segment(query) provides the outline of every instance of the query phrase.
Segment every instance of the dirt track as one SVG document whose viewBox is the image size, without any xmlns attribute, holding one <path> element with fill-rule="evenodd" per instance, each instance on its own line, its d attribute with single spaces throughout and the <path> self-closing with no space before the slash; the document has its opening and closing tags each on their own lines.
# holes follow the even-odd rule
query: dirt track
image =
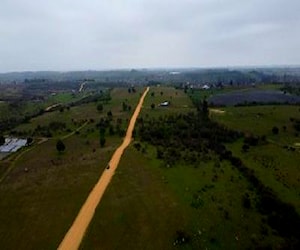
<svg viewBox="0 0 300 250">
<path fill-rule="evenodd" d="M 120 147 L 116 150 L 111 159 L 109 163 L 110 168 L 105 170 L 101 176 L 99 180 L 89 195 L 72 225 L 59 246 L 58 249 L 63 250 L 74 250 L 79 248 L 80 244 L 88 226 L 93 217 L 96 208 L 113 176 L 122 155 L 127 146 L 130 144 L 132 137 L 132 132 L 134 128 L 136 120 L 139 114 L 145 97 L 149 90 L 149 86 L 145 91 L 141 98 L 131 119 L 123 142 Z"/>
</svg>

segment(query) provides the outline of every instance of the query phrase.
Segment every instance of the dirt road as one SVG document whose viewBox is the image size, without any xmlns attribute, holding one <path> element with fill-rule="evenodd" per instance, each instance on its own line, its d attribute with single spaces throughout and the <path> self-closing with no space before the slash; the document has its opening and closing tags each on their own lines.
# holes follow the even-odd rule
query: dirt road
<svg viewBox="0 0 300 250">
<path fill-rule="evenodd" d="M 63 250 L 74 250 L 79 248 L 80 244 L 88 226 L 93 217 L 96 208 L 113 176 L 122 155 L 127 146 L 130 144 L 132 137 L 132 132 L 134 128 L 136 120 L 139 114 L 145 97 L 149 90 L 149 86 L 145 91 L 141 98 L 131 119 L 128 127 L 126 135 L 123 142 L 120 147 L 116 150 L 111 159 L 109 163 L 110 168 L 105 170 L 97 183 L 89 195 L 87 199 L 83 205 L 73 224 L 65 236 L 58 249 Z"/>
<path fill-rule="evenodd" d="M 80 85 L 79 92 L 82 92 L 85 84 L 87 83 L 85 82 L 84 82 Z"/>
<path fill-rule="evenodd" d="M 50 106 L 49 105 L 46 109 L 45 107 L 45 112 L 49 112 L 50 111 L 54 108 L 55 108 L 61 105 L 61 103 L 56 103 L 58 104 L 54 104 Z"/>
</svg>

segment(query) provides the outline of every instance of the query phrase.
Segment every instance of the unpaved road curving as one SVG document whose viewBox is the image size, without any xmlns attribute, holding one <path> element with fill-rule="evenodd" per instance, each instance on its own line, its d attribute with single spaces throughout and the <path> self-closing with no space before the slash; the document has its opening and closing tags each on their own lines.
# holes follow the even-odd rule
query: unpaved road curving
<svg viewBox="0 0 300 250">
<path fill-rule="evenodd" d="M 63 250 L 74 250 L 79 248 L 80 244 L 88 226 L 93 217 L 96 208 L 113 176 L 122 155 L 127 146 L 130 144 L 132 137 L 132 132 L 134 128 L 136 120 L 139 114 L 145 97 L 150 88 L 148 87 L 143 94 L 130 121 L 124 140 L 120 147 L 116 150 L 111 159 L 109 163 L 110 168 L 105 170 L 101 176 L 99 180 L 93 189 L 90 193 L 87 199 L 83 205 L 73 224 L 65 236 L 58 249 Z"/>
<path fill-rule="evenodd" d="M 79 92 L 82 92 L 85 84 L 87 83 L 85 82 L 84 82 L 80 85 Z"/>
</svg>

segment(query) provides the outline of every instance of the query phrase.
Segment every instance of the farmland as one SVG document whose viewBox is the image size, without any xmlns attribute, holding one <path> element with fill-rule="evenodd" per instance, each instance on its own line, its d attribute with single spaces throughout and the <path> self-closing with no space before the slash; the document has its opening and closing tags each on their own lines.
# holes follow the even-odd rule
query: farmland
<svg viewBox="0 0 300 250">
<path fill-rule="evenodd" d="M 213 105 L 222 106 L 234 105 L 261 104 L 267 103 L 296 104 L 300 104 L 300 97 L 286 94 L 280 91 L 270 90 L 246 90 L 248 91 L 242 90 L 244 91 L 234 91 L 230 93 L 215 95 L 207 100 Z"/>
</svg>

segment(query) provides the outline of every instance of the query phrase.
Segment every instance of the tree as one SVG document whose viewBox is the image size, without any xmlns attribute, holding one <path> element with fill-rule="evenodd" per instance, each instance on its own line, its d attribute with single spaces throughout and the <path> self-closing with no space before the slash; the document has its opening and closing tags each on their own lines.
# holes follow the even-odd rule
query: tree
<svg viewBox="0 0 300 250">
<path fill-rule="evenodd" d="M 107 114 L 108 117 L 112 118 L 112 116 L 113 116 L 111 111 L 108 111 Z"/>
<path fill-rule="evenodd" d="M 114 128 L 111 124 L 109 127 L 109 133 L 110 135 L 114 135 L 115 133 Z"/>
<path fill-rule="evenodd" d="M 28 137 L 27 139 L 27 143 L 25 144 L 29 145 L 33 142 L 33 138 L 32 137 Z"/>
<path fill-rule="evenodd" d="M 249 209 L 251 208 L 251 201 L 248 194 L 246 192 L 242 198 L 242 203 L 244 208 Z"/>
<path fill-rule="evenodd" d="M 276 135 L 280 132 L 279 131 L 278 127 L 274 126 L 272 129 L 272 133 L 275 135 Z"/>
<path fill-rule="evenodd" d="M 128 107 L 128 106 L 124 101 L 122 104 L 123 111 L 127 111 Z"/>
<path fill-rule="evenodd" d="M 100 146 L 103 147 L 104 147 L 106 140 L 104 137 L 100 137 Z"/>
<path fill-rule="evenodd" d="M 101 103 L 100 102 L 97 106 L 97 110 L 100 112 L 103 111 L 103 104 Z"/>
<path fill-rule="evenodd" d="M 99 134 L 100 132 L 100 137 L 104 137 L 106 129 L 104 128 L 106 127 L 100 127 Z"/>
<path fill-rule="evenodd" d="M 136 151 L 140 151 L 141 147 L 141 145 L 138 141 L 136 144 L 135 142 L 133 146 L 138 150 Z"/>
<path fill-rule="evenodd" d="M 155 104 L 153 102 L 151 105 L 151 109 L 154 109 L 155 108 Z"/>
<path fill-rule="evenodd" d="M 65 146 L 63 142 L 60 140 L 58 140 L 56 146 L 57 151 L 60 153 L 64 151 L 65 150 Z"/>
<path fill-rule="evenodd" d="M 184 87 L 184 93 L 187 93 L 188 87 L 186 84 Z"/>
<path fill-rule="evenodd" d="M 249 148 L 250 148 L 248 144 L 243 144 L 242 148 L 243 152 L 248 152 Z"/>
<path fill-rule="evenodd" d="M 209 112 L 208 107 L 208 103 L 205 98 L 202 103 L 202 112 L 204 116 L 204 117 L 208 117 Z"/>
<path fill-rule="evenodd" d="M 0 145 L 3 145 L 5 143 L 5 139 L 3 135 L 0 135 Z"/>
</svg>

